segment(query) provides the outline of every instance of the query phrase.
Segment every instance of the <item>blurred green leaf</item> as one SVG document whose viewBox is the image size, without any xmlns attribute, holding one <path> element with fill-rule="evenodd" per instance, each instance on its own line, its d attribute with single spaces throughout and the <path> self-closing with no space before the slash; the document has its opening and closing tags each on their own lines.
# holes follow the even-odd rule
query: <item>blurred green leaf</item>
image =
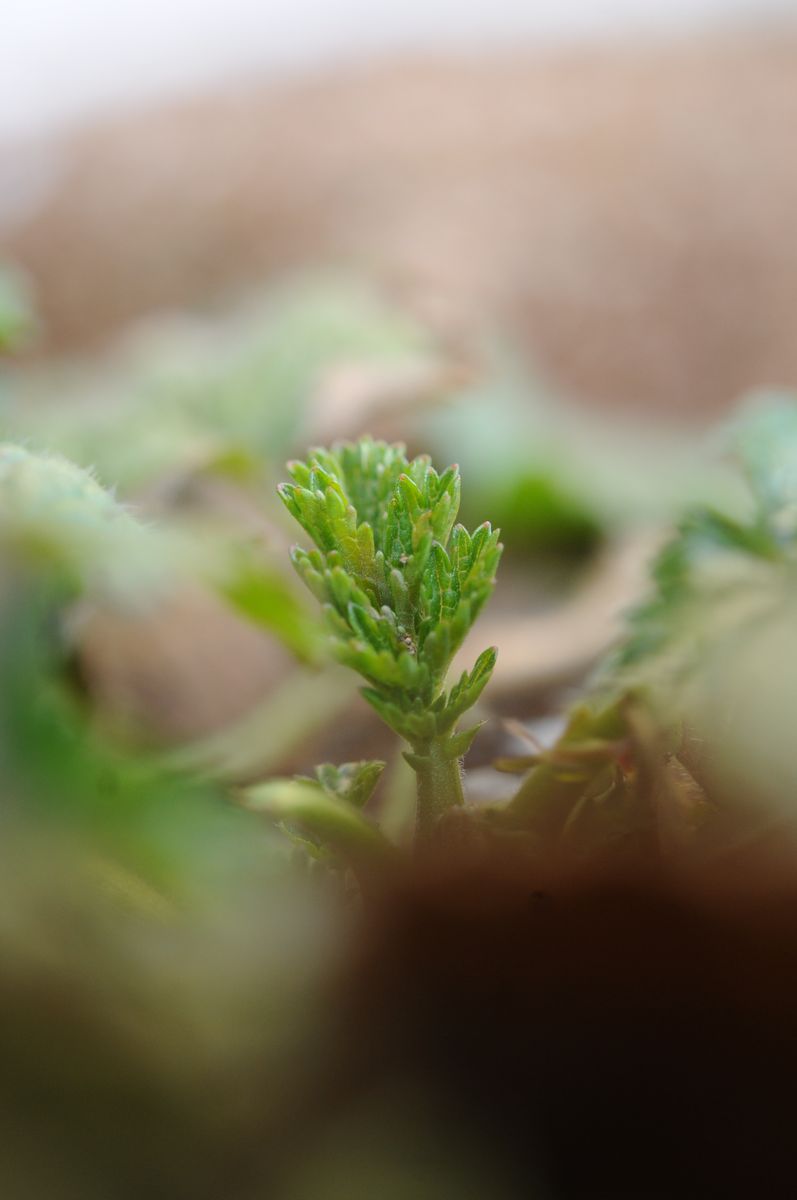
<svg viewBox="0 0 797 1200">
<path fill-rule="evenodd" d="M 254 623 L 274 634 L 303 662 L 317 664 L 323 659 L 324 639 L 317 620 L 312 618 L 282 575 L 253 550 L 241 549 L 240 553 L 234 555 L 220 589 L 221 593 L 241 613 Z"/>
<path fill-rule="evenodd" d="M 376 362 L 399 363 L 431 351 L 429 335 L 365 285 L 343 279 L 304 280 L 256 298 L 233 315 L 175 320 L 163 319 L 101 367 L 83 364 L 18 373 L 10 379 L 3 417 L 6 436 L 27 440 L 93 466 L 126 493 L 164 475 L 173 476 L 200 468 L 263 474 L 264 467 L 280 462 L 297 440 L 325 374 L 343 364 Z"/>
<path fill-rule="evenodd" d="M 243 803 L 247 809 L 267 815 L 273 821 L 295 824 L 347 858 L 355 861 L 380 859 L 392 856 L 392 848 L 376 827 L 348 800 L 324 788 L 321 784 L 306 780 L 276 779 L 248 788 L 243 794 Z"/>
<path fill-rule="evenodd" d="M 22 271 L 10 264 L 0 262 L 0 354 L 12 352 L 24 346 L 34 333 L 36 326 L 36 320 L 31 287 L 28 278 Z"/>
</svg>

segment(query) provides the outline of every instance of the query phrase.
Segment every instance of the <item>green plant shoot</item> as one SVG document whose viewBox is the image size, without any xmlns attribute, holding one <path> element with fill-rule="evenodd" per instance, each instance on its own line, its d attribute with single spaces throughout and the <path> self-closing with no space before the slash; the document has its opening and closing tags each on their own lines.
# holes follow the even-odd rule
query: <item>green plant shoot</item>
<svg viewBox="0 0 797 1200">
<path fill-rule="evenodd" d="M 502 549 L 496 532 L 485 522 L 472 534 L 456 522 L 460 496 L 460 475 L 455 465 L 438 474 L 427 455 L 408 460 L 403 446 L 365 439 L 312 452 L 307 461 L 287 464 L 294 482 L 279 485 L 281 500 L 315 543 L 315 549 L 293 548 L 292 559 L 299 574 L 324 608 L 336 658 L 366 679 L 362 694 L 389 726 L 410 744 L 406 757 L 418 776 L 417 833 L 426 837 L 442 813 L 462 803 L 461 758 L 469 748 L 479 725 L 457 731 L 458 720 L 473 706 L 490 678 L 497 654 L 494 648 L 487 649 L 448 691 L 445 678 L 453 658 L 492 591 Z"/>
</svg>

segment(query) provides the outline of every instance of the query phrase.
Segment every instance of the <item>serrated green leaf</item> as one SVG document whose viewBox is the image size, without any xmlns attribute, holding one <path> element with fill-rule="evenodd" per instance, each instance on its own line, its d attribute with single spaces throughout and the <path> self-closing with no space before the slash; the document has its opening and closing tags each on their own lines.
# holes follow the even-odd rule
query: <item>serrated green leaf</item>
<svg viewBox="0 0 797 1200">
<path fill-rule="evenodd" d="M 425 755 L 421 755 L 411 751 L 403 751 L 403 759 L 418 773 L 428 769 L 431 759 Z"/>
<path fill-rule="evenodd" d="M 482 652 L 470 673 L 465 672 L 450 693 L 447 702 L 437 716 L 436 721 L 438 732 L 443 733 L 452 728 L 461 715 L 475 704 L 489 681 L 497 658 L 497 650 L 492 647 Z"/>
<path fill-rule="evenodd" d="M 244 552 L 231 564 L 220 590 L 236 609 L 254 623 L 278 636 L 303 662 L 316 663 L 321 659 L 321 640 L 317 621 L 313 621 L 280 574 L 254 554 Z M 308 564 L 302 564 L 300 571 L 302 578 L 317 598 L 324 600 L 324 586 L 322 577 Z"/>
<path fill-rule="evenodd" d="M 446 747 L 449 753 L 452 758 L 461 758 L 467 753 L 471 746 L 476 735 L 485 722 L 478 722 L 477 724 L 465 730 L 458 732 L 450 737 L 446 743 Z"/>
</svg>

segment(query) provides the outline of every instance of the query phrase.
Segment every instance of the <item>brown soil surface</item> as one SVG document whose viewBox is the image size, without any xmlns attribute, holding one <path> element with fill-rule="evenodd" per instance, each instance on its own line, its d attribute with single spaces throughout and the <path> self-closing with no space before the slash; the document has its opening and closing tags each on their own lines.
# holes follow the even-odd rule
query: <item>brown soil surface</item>
<svg viewBox="0 0 797 1200">
<path fill-rule="evenodd" d="M 57 149 L 58 169 L 34 211 L 0 234 L 0 254 L 12 254 L 30 269 L 39 288 L 50 353 L 99 343 L 141 313 L 213 297 L 285 271 L 325 262 L 371 269 L 459 334 L 498 323 L 514 333 L 557 387 L 578 397 L 606 403 L 650 407 L 680 416 L 715 413 L 748 387 L 764 383 L 797 383 L 797 158 L 797 36 L 521 53 L 496 58 L 398 61 L 266 85 L 253 82 L 236 90 L 114 120 L 78 134 Z M 46 150 L 7 150 L 0 164 L 19 192 Z"/>
</svg>

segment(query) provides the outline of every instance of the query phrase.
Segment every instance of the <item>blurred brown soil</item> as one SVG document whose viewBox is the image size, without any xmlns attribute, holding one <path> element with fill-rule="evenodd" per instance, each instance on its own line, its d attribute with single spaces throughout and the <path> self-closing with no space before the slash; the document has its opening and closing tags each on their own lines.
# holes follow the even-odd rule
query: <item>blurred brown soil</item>
<svg viewBox="0 0 797 1200">
<path fill-rule="evenodd" d="M 239 720 L 286 677 L 293 664 L 288 653 L 252 625 L 234 617 L 220 601 L 198 589 L 185 589 L 160 607 L 145 614 L 125 614 L 106 609 L 91 612 L 80 632 L 80 672 L 99 710 L 118 732 L 157 743 L 172 744 L 199 738 Z"/>
<path fill-rule="evenodd" d="M 58 170 L 32 213 L 0 232 L 0 252 L 21 260 L 35 277 L 47 330 L 46 353 L 96 345 L 137 316 L 159 308 L 203 301 L 302 266 L 353 265 L 374 272 L 458 336 L 495 324 L 515 333 L 553 384 L 579 398 L 688 415 L 715 413 L 751 385 L 797 382 L 797 159 L 797 37 L 783 34 L 591 48 L 526 51 L 485 58 L 404 59 L 267 84 L 253 81 L 214 95 L 117 118 L 74 135 L 57 149 Z M 20 193 L 47 149 L 7 149 L 0 165 Z"/>
</svg>

